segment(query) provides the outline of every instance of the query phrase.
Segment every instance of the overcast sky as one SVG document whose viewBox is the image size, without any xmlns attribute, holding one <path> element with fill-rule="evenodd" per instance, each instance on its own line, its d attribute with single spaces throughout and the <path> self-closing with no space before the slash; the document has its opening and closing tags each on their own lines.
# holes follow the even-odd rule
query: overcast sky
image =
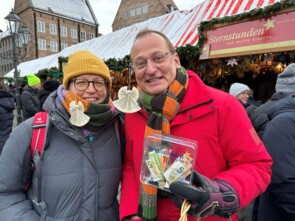
<svg viewBox="0 0 295 221">
<path fill-rule="evenodd" d="M 90 3 L 98 21 L 99 25 L 99 29 L 100 33 L 105 34 L 112 32 L 112 28 L 111 26 L 115 17 L 117 11 L 119 7 L 121 0 L 89 0 Z M 14 6 L 14 0 L 1 0 L 0 15 L 0 29 L 5 30 L 6 30 L 6 22 L 4 18 L 5 17 L 6 17 Z M 175 4 L 177 5 L 180 10 L 189 10 L 196 6 L 198 4 L 204 1 L 205 0 L 174 0 Z"/>
</svg>

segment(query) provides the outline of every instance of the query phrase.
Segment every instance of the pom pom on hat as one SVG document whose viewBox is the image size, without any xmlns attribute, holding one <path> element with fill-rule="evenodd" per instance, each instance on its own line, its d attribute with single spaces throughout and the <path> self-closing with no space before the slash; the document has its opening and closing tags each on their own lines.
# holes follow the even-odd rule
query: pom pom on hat
<svg viewBox="0 0 295 221">
<path fill-rule="evenodd" d="M 250 88 L 246 85 L 241 83 L 236 83 L 232 84 L 229 90 L 229 93 L 236 97 L 241 93 L 244 91 L 246 91 L 250 92 Z"/>
<path fill-rule="evenodd" d="M 278 75 L 275 88 L 276 90 L 276 92 L 280 92 L 288 94 L 295 94 L 295 63 L 291 63 L 293 64 L 290 64 L 285 68 L 283 72 Z"/>
<path fill-rule="evenodd" d="M 36 76 L 33 74 L 28 74 L 27 78 L 28 80 L 28 84 L 30 87 L 40 84 L 41 82 L 40 78 Z"/>
<path fill-rule="evenodd" d="M 69 81 L 74 78 L 81 75 L 87 74 L 91 74 L 100 76 L 104 78 L 108 83 L 108 90 L 112 89 L 111 88 L 112 83 L 109 69 L 102 59 L 101 59 L 89 51 L 85 50 L 78 50 L 68 57 L 68 62 L 64 68 L 63 86 L 67 90 L 69 85 Z"/>
</svg>

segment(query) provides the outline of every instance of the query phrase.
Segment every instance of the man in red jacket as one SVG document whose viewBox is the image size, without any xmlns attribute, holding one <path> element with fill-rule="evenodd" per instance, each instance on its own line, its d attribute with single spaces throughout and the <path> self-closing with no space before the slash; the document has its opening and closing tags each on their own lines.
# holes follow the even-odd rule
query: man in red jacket
<svg viewBox="0 0 295 221">
<path fill-rule="evenodd" d="M 206 86 L 194 72 L 186 70 L 181 66 L 179 57 L 174 47 L 167 37 L 160 32 L 146 29 L 138 33 L 131 50 L 131 59 L 139 90 L 139 97 L 138 102 L 143 109 L 135 113 L 126 114 L 125 122 L 126 144 L 122 181 L 122 189 L 120 201 L 120 214 L 121 220 L 166 221 L 178 221 L 180 217 L 180 209 L 182 202 L 186 202 L 190 208 L 188 212 L 190 221 L 197 218 L 209 221 L 232 219 L 237 220 L 236 210 L 243 208 L 264 191 L 270 182 L 272 161 L 263 144 L 257 135 L 242 105 L 232 96 L 219 90 Z M 154 132 L 159 132 L 196 141 L 198 145 L 196 158 L 191 175 L 193 181 L 192 185 L 181 182 L 175 182 L 169 185 L 170 193 L 140 182 L 144 138 Z"/>
</svg>

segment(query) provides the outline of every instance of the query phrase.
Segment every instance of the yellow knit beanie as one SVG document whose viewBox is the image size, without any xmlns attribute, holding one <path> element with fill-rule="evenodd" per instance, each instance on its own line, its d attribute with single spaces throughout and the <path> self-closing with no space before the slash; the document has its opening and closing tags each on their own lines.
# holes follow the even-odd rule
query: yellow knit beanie
<svg viewBox="0 0 295 221">
<path fill-rule="evenodd" d="M 101 59 L 89 51 L 85 50 L 78 50 L 68 57 L 68 61 L 63 71 L 64 72 L 63 83 L 64 88 L 67 90 L 69 85 L 69 82 L 71 79 L 81 75 L 87 74 L 91 74 L 98 75 L 104 78 L 108 83 L 108 90 L 110 90 L 112 85 L 112 82 L 110 77 L 110 73 L 109 69 L 102 59 Z"/>
<path fill-rule="evenodd" d="M 41 83 L 41 82 L 40 78 L 36 76 L 33 74 L 28 74 L 27 78 L 28 80 L 28 85 L 31 87 Z"/>
</svg>

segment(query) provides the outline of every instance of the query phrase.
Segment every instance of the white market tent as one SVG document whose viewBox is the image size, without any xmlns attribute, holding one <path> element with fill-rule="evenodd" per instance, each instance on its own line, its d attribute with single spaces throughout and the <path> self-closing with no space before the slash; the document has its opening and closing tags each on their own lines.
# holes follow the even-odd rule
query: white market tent
<svg viewBox="0 0 295 221">
<path fill-rule="evenodd" d="M 280 0 L 206 0 L 189 11 L 177 11 L 139 23 L 133 25 L 117 31 L 74 45 L 64 49 L 56 54 L 41 58 L 21 63 L 17 67 L 20 72 L 20 76 L 25 76 L 31 73 L 37 73 L 39 70 L 54 67 L 58 67 L 58 57 L 67 57 L 75 51 L 81 49 L 90 51 L 105 60 L 112 58 L 122 58 L 129 54 L 134 39 L 139 30 L 146 29 L 146 28 L 153 29 L 163 32 L 171 41 L 176 47 L 184 46 L 188 44 L 195 46 L 198 41 L 198 26 L 201 21 L 207 21 L 213 18 L 220 18 L 226 16 L 230 16 L 248 11 L 258 7 L 264 7 L 280 1 Z M 13 77 L 14 70 L 12 70 L 4 76 L 8 77 Z"/>
</svg>

